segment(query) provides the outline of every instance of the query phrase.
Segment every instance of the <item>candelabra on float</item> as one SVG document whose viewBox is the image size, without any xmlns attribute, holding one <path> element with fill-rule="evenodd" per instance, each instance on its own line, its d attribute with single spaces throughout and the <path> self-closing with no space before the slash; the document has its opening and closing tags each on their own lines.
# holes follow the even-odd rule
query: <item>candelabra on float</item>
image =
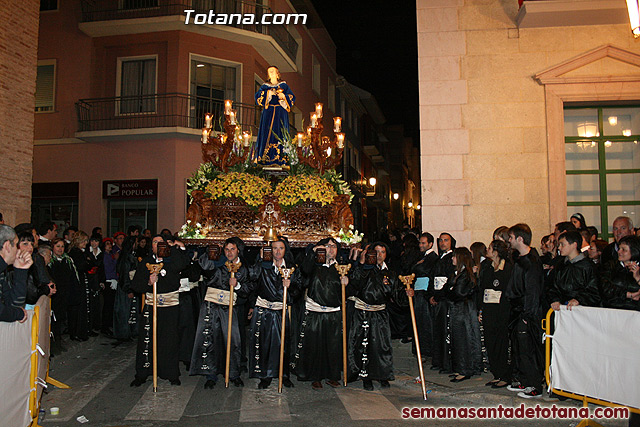
<svg viewBox="0 0 640 427">
<path fill-rule="evenodd" d="M 322 135 L 323 131 L 322 117 L 323 103 L 316 103 L 316 111 L 310 114 L 310 125 L 307 129 L 306 135 L 300 131 L 297 135 L 297 153 L 299 162 L 318 170 L 321 176 L 325 170 L 332 169 L 339 165 L 341 161 L 344 148 L 344 141 L 345 135 L 341 131 L 341 117 L 334 117 L 334 139 Z"/>
<path fill-rule="evenodd" d="M 226 173 L 230 167 L 245 162 L 251 150 L 252 140 L 251 132 L 246 131 L 242 132 L 236 121 L 236 110 L 231 109 L 233 100 L 225 100 L 225 106 L 224 113 L 225 119 L 223 125 L 225 132 L 217 135 L 212 134 L 212 126 L 213 116 L 210 112 L 205 115 L 205 125 L 202 131 L 202 153 L 204 162 L 210 162 L 218 166 L 222 171 Z"/>
</svg>

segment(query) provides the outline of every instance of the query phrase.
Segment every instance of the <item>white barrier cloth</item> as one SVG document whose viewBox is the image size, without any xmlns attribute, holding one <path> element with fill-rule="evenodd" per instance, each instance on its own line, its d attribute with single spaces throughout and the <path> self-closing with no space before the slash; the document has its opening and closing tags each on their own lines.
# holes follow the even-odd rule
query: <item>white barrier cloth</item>
<svg viewBox="0 0 640 427">
<path fill-rule="evenodd" d="M 30 360 L 31 350 L 31 330 L 33 318 L 33 310 L 28 310 L 28 321 L 22 323 L 14 322 L 8 323 L 0 322 L 0 382 L 1 386 L 0 393 L 0 425 L 13 426 L 28 426 L 31 421 L 29 410 L 30 376 L 31 364 Z"/>
<path fill-rule="evenodd" d="M 640 312 L 628 310 L 619 310 L 578 306 L 569 311 L 566 306 L 562 306 L 560 311 L 555 312 L 551 364 L 551 387 L 636 408 L 640 408 Z"/>
</svg>

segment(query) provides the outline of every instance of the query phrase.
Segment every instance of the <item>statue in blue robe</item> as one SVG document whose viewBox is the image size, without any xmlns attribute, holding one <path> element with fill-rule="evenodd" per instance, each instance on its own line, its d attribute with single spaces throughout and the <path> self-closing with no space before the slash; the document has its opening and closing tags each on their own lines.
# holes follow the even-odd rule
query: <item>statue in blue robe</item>
<svg viewBox="0 0 640 427">
<path fill-rule="evenodd" d="M 288 114 L 295 103 L 295 96 L 287 84 L 281 80 L 279 70 L 273 66 L 268 68 L 269 80 L 263 84 L 255 95 L 256 102 L 262 109 L 260 124 L 256 142 L 251 153 L 251 161 L 263 166 L 285 166 L 287 161 L 282 144 L 289 131 L 289 121 Z"/>
</svg>

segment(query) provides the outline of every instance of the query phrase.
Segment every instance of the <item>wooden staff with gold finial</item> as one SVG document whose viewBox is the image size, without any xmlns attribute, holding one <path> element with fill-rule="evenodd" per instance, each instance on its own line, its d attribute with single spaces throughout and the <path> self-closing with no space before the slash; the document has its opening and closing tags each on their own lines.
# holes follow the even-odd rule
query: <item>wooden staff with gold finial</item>
<svg viewBox="0 0 640 427">
<path fill-rule="evenodd" d="M 288 287 L 283 286 L 283 304 L 282 313 L 281 332 L 280 355 L 279 375 L 278 392 L 282 393 L 283 382 L 284 360 L 285 338 L 286 321 L 287 301 L 287 295 Z M 286 268 L 278 267 L 283 280 L 289 280 L 295 268 Z"/>
<path fill-rule="evenodd" d="M 347 329 L 346 320 L 346 292 L 345 285 L 341 284 L 342 292 L 341 308 L 342 314 L 342 333 L 343 355 L 343 384 L 346 388 L 347 384 L 347 344 L 346 333 Z M 351 264 L 340 265 L 336 263 L 335 267 L 339 274 L 341 279 L 347 275 L 349 270 L 350 270 Z"/>
<path fill-rule="evenodd" d="M 153 305 L 152 312 L 153 316 L 152 331 L 152 351 L 153 355 L 152 359 L 153 381 L 153 389 L 154 393 L 157 392 L 157 281 L 152 284 L 153 290 Z M 151 264 L 147 263 L 146 265 L 151 275 L 152 274 L 159 274 L 164 264 L 162 263 L 155 264 Z"/>
<path fill-rule="evenodd" d="M 227 341 L 226 356 L 225 379 L 225 387 L 229 387 L 230 358 L 231 350 L 232 326 L 232 319 L 234 296 L 234 288 L 231 284 L 230 287 L 229 303 L 228 312 L 228 330 Z M 226 261 L 225 265 L 230 273 L 230 277 L 234 278 L 236 273 L 242 265 L 241 262 L 235 263 L 230 262 L 232 261 Z"/>
<path fill-rule="evenodd" d="M 426 388 L 423 367 L 422 363 L 420 346 L 416 322 L 415 317 L 415 313 L 413 303 L 413 297 L 408 297 L 411 317 L 414 335 L 417 356 L 422 389 L 423 395 L 424 400 L 427 400 Z M 399 278 L 405 285 L 407 290 L 409 289 L 415 278 L 415 272 L 410 275 L 406 276 L 399 276 Z"/>
</svg>

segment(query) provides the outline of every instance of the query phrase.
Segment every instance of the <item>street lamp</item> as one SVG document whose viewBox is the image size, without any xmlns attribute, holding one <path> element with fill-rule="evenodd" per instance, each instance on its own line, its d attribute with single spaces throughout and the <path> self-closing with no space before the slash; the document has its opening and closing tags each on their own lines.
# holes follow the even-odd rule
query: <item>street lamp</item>
<svg viewBox="0 0 640 427">
<path fill-rule="evenodd" d="M 394 200 L 398 200 L 399 198 L 399 194 L 397 193 L 393 193 L 393 198 Z"/>
<path fill-rule="evenodd" d="M 421 209 L 421 205 L 419 203 L 416 207 L 416 210 L 420 210 Z"/>
<path fill-rule="evenodd" d="M 413 202 L 411 201 L 409 201 L 407 205 L 410 209 L 411 208 L 413 207 Z"/>
<path fill-rule="evenodd" d="M 631 29 L 633 34 L 634 38 L 640 37 L 640 17 L 638 0 L 626 0 Z"/>
<path fill-rule="evenodd" d="M 377 181 L 375 177 L 371 177 L 370 179 L 369 177 L 369 182 L 370 186 L 375 186 L 377 182 Z"/>
</svg>

